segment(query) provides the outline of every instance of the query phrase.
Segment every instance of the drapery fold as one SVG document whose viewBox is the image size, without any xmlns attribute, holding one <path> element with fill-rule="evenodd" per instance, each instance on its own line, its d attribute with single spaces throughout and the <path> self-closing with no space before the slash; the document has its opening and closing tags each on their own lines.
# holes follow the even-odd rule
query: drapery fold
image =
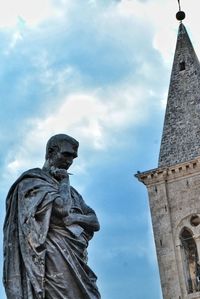
<svg viewBox="0 0 200 299">
<path fill-rule="evenodd" d="M 88 266 L 86 262 L 88 240 L 92 235 L 89 236 L 88 232 L 83 229 L 80 234 L 74 234 L 72 228 L 58 224 L 52 223 L 52 217 L 54 206 L 54 201 L 59 195 L 59 184 L 56 180 L 39 168 L 35 168 L 24 173 L 12 186 L 8 194 L 6 201 L 6 216 L 4 226 L 4 284 L 8 299 L 70 299 L 99 299 L 100 297 L 96 284 L 96 276 Z M 88 211 L 93 212 L 84 202 L 82 198 L 75 189 L 71 187 L 71 194 L 73 201 L 72 209 L 84 214 Z"/>
</svg>

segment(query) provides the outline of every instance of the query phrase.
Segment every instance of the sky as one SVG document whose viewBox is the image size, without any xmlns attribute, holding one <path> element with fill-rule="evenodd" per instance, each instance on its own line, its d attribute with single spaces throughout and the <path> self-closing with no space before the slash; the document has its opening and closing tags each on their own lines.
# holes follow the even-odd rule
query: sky
<svg viewBox="0 0 200 299">
<path fill-rule="evenodd" d="M 5 214 L 5 198 L 10 186 L 21 173 L 29 168 L 43 167 L 46 141 L 54 134 L 65 133 L 80 141 L 79 155 L 71 169 L 71 183 L 83 196 L 88 205 L 96 211 L 102 228 L 89 243 L 89 264 L 98 276 L 98 286 L 103 299 L 162 299 L 147 193 L 145 186 L 138 182 L 134 175 L 138 171 L 144 171 L 157 167 L 159 150 L 169 83 L 178 27 L 178 22 L 175 17 L 178 7 L 177 0 L 31 0 L 0 0 L 0 134 L 0 182 L 0 224 L 2 228 Z M 199 16 L 200 2 L 193 0 L 182 0 L 182 7 L 186 14 L 185 24 L 197 54 L 200 58 Z M 2 229 L 0 234 L 1 270 L 2 268 Z M 2 283 L 0 289 L 0 298 L 6 299 Z"/>
</svg>

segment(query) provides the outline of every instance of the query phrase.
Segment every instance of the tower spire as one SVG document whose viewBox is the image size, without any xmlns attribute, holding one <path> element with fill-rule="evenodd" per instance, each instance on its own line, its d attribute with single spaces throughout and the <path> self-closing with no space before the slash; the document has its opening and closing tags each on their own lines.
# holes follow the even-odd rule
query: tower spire
<svg viewBox="0 0 200 299">
<path fill-rule="evenodd" d="M 169 89 L 167 105 L 160 151 L 159 166 L 169 166 L 188 161 L 195 158 L 200 155 L 200 124 L 199 120 L 200 110 L 200 100 L 199 96 L 200 86 L 200 65 L 185 27 L 181 22 L 179 28 L 175 53 Z"/>
<path fill-rule="evenodd" d="M 199 205 L 200 183 L 200 64 L 197 57 L 185 27 L 182 22 L 186 14 L 181 11 L 180 0 L 178 0 L 179 10 L 177 14 L 177 18 L 180 22 L 174 59 L 171 76 L 162 139 L 161 144 L 158 168 L 139 173 L 135 176 L 146 185 L 148 192 L 156 247 L 163 295 L 163 299 L 176 298 L 200 298 L 199 268 L 200 256 L 200 210 Z"/>
</svg>

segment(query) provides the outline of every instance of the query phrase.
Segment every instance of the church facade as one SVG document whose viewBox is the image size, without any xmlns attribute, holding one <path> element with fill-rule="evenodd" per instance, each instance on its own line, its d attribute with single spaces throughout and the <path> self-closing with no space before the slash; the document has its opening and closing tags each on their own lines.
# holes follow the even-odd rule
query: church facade
<svg viewBox="0 0 200 299">
<path fill-rule="evenodd" d="M 137 174 L 136 177 L 147 187 L 158 262 L 162 289 L 164 299 L 191 299 L 200 298 L 200 65 L 185 27 L 181 21 L 179 27 L 177 41 L 169 89 L 163 132 L 161 143 L 158 168 Z"/>
</svg>

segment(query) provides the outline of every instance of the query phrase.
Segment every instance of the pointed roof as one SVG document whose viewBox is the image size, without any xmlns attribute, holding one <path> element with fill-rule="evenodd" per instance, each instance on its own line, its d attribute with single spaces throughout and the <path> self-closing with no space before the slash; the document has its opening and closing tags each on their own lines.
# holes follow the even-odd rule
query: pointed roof
<svg viewBox="0 0 200 299">
<path fill-rule="evenodd" d="M 161 143 L 159 161 L 159 167 L 170 166 L 179 163 L 185 162 L 200 156 L 200 65 L 197 57 L 187 32 L 185 27 L 181 22 L 179 28 L 175 53 L 169 89 L 167 105 L 162 138 Z"/>
</svg>

